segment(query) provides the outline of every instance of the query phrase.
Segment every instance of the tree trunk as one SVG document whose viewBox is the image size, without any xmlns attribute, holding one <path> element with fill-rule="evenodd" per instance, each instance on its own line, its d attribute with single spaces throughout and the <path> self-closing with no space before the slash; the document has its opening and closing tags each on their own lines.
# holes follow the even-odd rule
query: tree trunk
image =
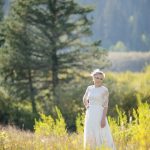
<svg viewBox="0 0 150 150">
<path fill-rule="evenodd" d="M 54 104 L 58 105 L 59 101 L 57 91 L 56 90 L 58 89 L 56 89 L 58 85 L 59 82 L 58 77 L 58 60 L 57 56 L 56 51 L 57 50 L 53 49 L 52 54 L 52 90 L 53 96 Z"/>
<path fill-rule="evenodd" d="M 30 97 L 32 104 L 32 112 L 36 114 L 37 112 L 35 100 L 34 93 L 33 83 L 32 80 L 31 71 L 29 68 L 28 73 L 29 87 Z"/>
</svg>

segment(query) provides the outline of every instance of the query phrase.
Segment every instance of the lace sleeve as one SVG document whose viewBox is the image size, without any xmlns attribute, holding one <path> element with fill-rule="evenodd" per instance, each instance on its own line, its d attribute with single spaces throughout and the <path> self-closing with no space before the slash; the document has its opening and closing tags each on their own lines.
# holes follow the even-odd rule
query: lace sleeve
<svg viewBox="0 0 150 150">
<path fill-rule="evenodd" d="M 89 88 L 88 86 L 83 97 L 83 101 L 86 101 L 87 99 Z"/>
<path fill-rule="evenodd" d="M 104 98 L 103 107 L 108 107 L 109 99 L 109 93 L 107 89 L 104 94 Z"/>
</svg>

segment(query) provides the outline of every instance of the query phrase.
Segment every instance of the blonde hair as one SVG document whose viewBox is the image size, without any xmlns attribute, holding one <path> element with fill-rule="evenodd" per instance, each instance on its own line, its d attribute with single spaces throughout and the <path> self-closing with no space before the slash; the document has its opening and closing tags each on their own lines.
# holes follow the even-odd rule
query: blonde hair
<svg viewBox="0 0 150 150">
<path fill-rule="evenodd" d="M 102 74 L 105 79 L 105 73 L 99 69 L 96 69 L 92 71 L 91 74 L 92 78 L 95 74 Z"/>
</svg>

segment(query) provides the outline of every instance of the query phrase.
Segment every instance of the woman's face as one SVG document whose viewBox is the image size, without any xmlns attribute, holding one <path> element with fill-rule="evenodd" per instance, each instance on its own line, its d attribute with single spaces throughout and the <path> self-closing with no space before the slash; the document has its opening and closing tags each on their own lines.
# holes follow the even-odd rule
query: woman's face
<svg viewBox="0 0 150 150">
<path fill-rule="evenodd" d="M 93 74 L 93 78 L 94 84 L 101 84 L 103 82 L 104 76 L 102 74 L 98 73 L 94 75 Z"/>
</svg>

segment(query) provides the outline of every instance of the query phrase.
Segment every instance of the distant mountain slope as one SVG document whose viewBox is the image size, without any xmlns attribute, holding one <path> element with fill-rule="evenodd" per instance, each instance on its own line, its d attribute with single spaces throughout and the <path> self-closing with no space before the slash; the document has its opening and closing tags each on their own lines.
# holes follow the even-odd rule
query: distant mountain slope
<svg viewBox="0 0 150 150">
<path fill-rule="evenodd" d="M 108 48 L 113 45 L 117 43 L 118 41 L 122 41 L 129 50 L 140 51 L 146 51 L 150 50 L 150 7 L 150 0 L 79 0 L 77 1 L 84 5 L 89 4 L 95 7 L 95 11 L 90 15 L 94 18 L 93 20 L 94 24 L 92 28 L 94 34 L 93 35 L 92 39 L 101 39 L 104 47 Z"/>
<path fill-rule="evenodd" d="M 95 7 L 95 8 L 94 12 L 88 17 L 93 17 L 93 23 L 94 23 L 92 27 L 93 33 L 91 40 L 102 40 L 102 46 L 106 48 L 110 48 L 111 46 L 116 44 L 118 41 L 122 41 L 127 49 L 137 51 L 149 51 L 150 49 L 150 7 L 150 0 L 97 0 L 74 0 L 76 1 L 83 5 L 87 5 L 88 4 Z M 4 11 L 7 16 L 9 5 L 12 0 L 4 0 Z"/>
<path fill-rule="evenodd" d="M 11 0 L 3 0 L 4 2 L 4 4 L 3 9 L 5 17 L 7 15 L 8 15 L 10 3 Z"/>
<path fill-rule="evenodd" d="M 108 57 L 112 64 L 113 65 L 105 70 L 119 72 L 125 71 L 129 71 L 138 72 L 143 70 L 145 66 L 149 64 L 150 66 L 150 52 L 110 52 Z"/>
</svg>

